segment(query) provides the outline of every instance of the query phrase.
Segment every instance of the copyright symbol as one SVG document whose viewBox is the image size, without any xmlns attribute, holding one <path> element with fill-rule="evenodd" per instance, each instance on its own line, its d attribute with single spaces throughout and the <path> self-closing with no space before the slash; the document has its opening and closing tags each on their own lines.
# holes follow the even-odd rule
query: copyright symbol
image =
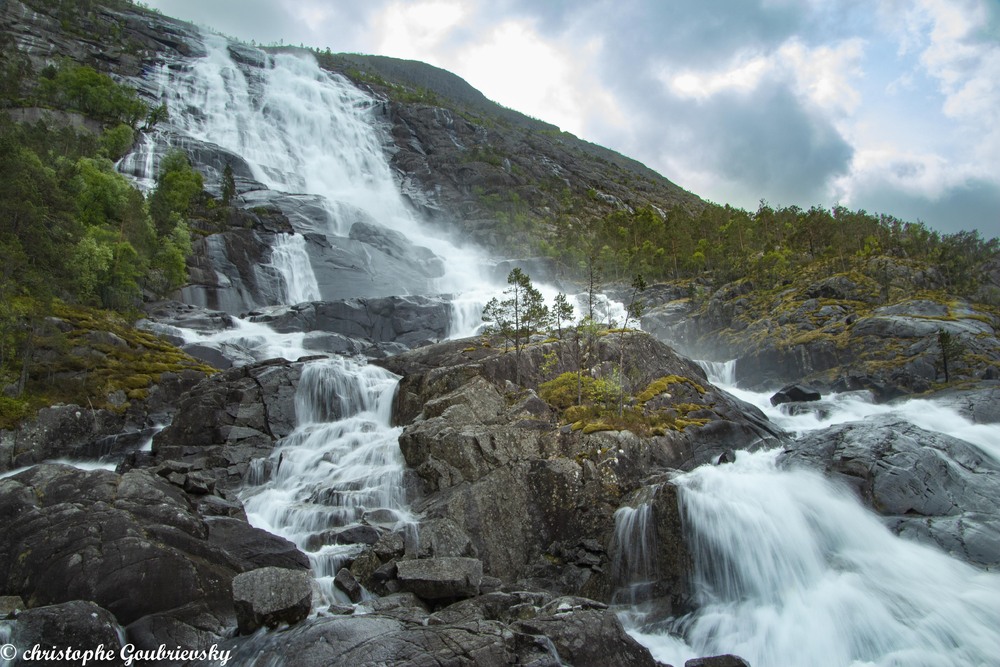
<svg viewBox="0 0 1000 667">
<path fill-rule="evenodd" d="M 10 660 L 16 657 L 17 653 L 16 647 L 12 644 L 7 643 L 0 646 L 0 658 L 6 660 Z"/>
</svg>

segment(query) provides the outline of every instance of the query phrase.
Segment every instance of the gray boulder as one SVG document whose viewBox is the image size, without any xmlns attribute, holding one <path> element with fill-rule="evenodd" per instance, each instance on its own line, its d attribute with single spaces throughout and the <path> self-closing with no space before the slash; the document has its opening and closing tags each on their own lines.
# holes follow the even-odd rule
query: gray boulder
<svg viewBox="0 0 1000 667">
<path fill-rule="evenodd" d="M 402 560 L 397 562 L 397 578 L 403 591 L 415 593 L 421 599 L 431 601 L 466 598 L 478 595 L 483 575 L 483 564 L 479 559 L 458 557 L 441 557 L 424 559 Z"/>
<path fill-rule="evenodd" d="M 309 571 L 285 569 L 274 567 L 265 567 L 236 575 L 232 581 L 232 595 L 240 634 L 251 634 L 261 627 L 274 628 L 281 624 L 293 625 L 307 618 L 312 606 L 312 577 Z"/>
<path fill-rule="evenodd" d="M 23 653 L 38 645 L 43 649 L 60 648 L 72 648 L 83 652 L 94 651 L 85 664 L 111 666 L 124 664 L 120 652 L 124 633 L 112 613 L 92 602 L 75 600 L 26 610 L 19 613 L 8 641 Z M 40 660 L 22 661 L 18 659 L 8 664 L 15 665 L 37 664 Z M 57 660 L 42 664 L 61 664 Z"/>
<path fill-rule="evenodd" d="M 214 535 L 187 495 L 179 488 L 149 472 L 136 470 L 121 475 L 105 470 L 83 471 L 66 465 L 41 465 L 0 481 L 0 515 L 9 518 L 0 536 L 0 573 L 8 593 L 20 596 L 30 608 L 78 600 L 89 600 L 109 610 L 122 625 L 128 625 L 132 643 L 154 647 L 173 638 L 218 639 L 235 621 L 229 582 L 237 573 L 261 566 L 252 554 L 229 553 L 226 540 Z M 256 544 L 266 561 L 269 553 L 281 552 L 275 542 L 294 550 L 286 541 L 242 522 L 237 544 Z M 292 566 L 304 571 L 308 563 L 302 554 Z M 163 622 L 151 625 L 149 616 L 155 616 Z"/>
<path fill-rule="evenodd" d="M 246 482 L 251 460 L 268 457 L 276 441 L 290 434 L 296 423 L 294 399 L 302 364 L 277 359 L 246 366 L 230 369 L 209 378 L 192 389 L 181 401 L 172 423 L 154 438 L 152 466 L 174 461 L 186 466 L 186 473 L 205 472 L 214 482 L 214 488 L 222 492 L 239 487 Z M 186 483 L 187 477 L 176 479 L 181 484 Z"/>
<path fill-rule="evenodd" d="M 737 656 L 729 654 L 722 655 L 698 658 L 686 661 L 684 667 L 750 667 L 749 663 Z"/>
<path fill-rule="evenodd" d="M 556 598 L 543 607 L 538 616 L 513 623 L 515 630 L 526 635 L 544 637 L 551 641 L 561 662 L 581 667 L 603 667 L 609 665 L 625 665 L 641 667 L 653 667 L 657 665 L 647 650 L 626 633 L 615 613 L 605 606 L 580 598 Z"/>
<path fill-rule="evenodd" d="M 935 544 L 953 555 L 976 565 L 994 567 L 1000 564 L 1000 514 L 995 499 L 1000 496 L 1000 464 L 977 447 L 951 436 L 925 430 L 891 416 L 881 416 L 858 422 L 842 424 L 809 434 L 791 445 L 779 459 L 785 465 L 802 465 L 820 469 L 845 481 L 858 491 L 861 498 L 882 515 L 896 532 Z"/>
<path fill-rule="evenodd" d="M 780 404 L 791 403 L 819 401 L 821 397 L 820 392 L 798 384 L 787 385 L 771 396 L 770 400 L 771 406 L 776 406 Z"/>
</svg>

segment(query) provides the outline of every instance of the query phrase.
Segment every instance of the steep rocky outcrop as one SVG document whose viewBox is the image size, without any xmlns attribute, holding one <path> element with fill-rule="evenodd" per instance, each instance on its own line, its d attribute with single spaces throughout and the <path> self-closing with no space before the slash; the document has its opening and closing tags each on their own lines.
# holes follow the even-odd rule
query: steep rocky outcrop
<svg viewBox="0 0 1000 667">
<path fill-rule="evenodd" d="M 379 298 L 355 298 L 338 301 L 311 302 L 252 311 L 247 315 L 250 321 L 263 323 L 280 333 L 297 331 L 337 335 L 336 339 L 326 336 L 313 336 L 313 344 L 319 347 L 336 347 L 338 341 L 344 346 L 354 345 L 358 350 L 344 350 L 356 353 L 364 351 L 370 356 L 379 356 L 387 351 L 396 352 L 438 341 L 447 337 L 451 318 L 450 303 L 446 297 L 403 296 Z"/>
<path fill-rule="evenodd" d="M 889 526 L 899 534 L 934 544 L 957 557 L 979 566 L 996 567 L 1000 562 L 1000 517 L 995 500 L 1000 496 L 1000 467 L 995 458 L 975 445 L 943 434 L 928 431 L 893 417 L 876 417 L 864 421 L 838 425 L 812 433 L 794 442 L 780 458 L 785 465 L 804 465 L 820 469 L 849 484 L 867 504 L 885 517 Z"/>
<path fill-rule="evenodd" d="M 760 414 L 710 387 L 701 369 L 643 333 L 626 336 L 626 378 L 632 378 L 628 394 L 665 377 L 675 378 L 656 397 L 659 410 L 682 405 L 689 422 L 659 436 L 625 431 L 575 429 L 559 423 L 559 412 L 536 394 L 543 362 L 568 354 L 569 343 L 534 343 L 518 355 L 468 340 L 437 344 L 377 362 L 404 376 L 397 394 L 396 418 L 406 425 L 399 441 L 408 465 L 415 469 L 423 485 L 423 498 L 415 504 L 424 519 L 445 522 L 459 539 L 448 540 L 466 553 L 430 553 L 434 556 L 472 555 L 481 560 L 486 574 L 507 582 L 609 600 L 616 584 L 609 564 L 615 511 L 657 471 L 692 467 L 716 459 L 726 448 L 747 448 L 765 440 L 779 442 L 782 436 Z M 676 588 L 662 592 L 678 610 L 684 605 L 687 560 L 682 556 L 664 557 L 663 578 Z M 676 496 L 663 493 L 663 550 L 684 552 L 679 520 L 669 522 L 670 505 L 676 518 Z M 609 334 L 598 342 L 592 372 L 606 372 L 619 357 L 619 337 Z M 384 552 L 355 574 L 377 587 L 374 572 L 389 565 L 397 556 Z M 545 372 L 554 375 L 571 367 L 566 360 Z"/>
<path fill-rule="evenodd" d="M 278 440 L 290 434 L 296 425 L 294 396 L 303 364 L 277 359 L 252 365 L 232 368 L 204 381 L 184 396 L 170 425 L 154 437 L 151 455 L 134 457 L 129 464 L 147 467 L 160 466 L 168 478 L 185 485 L 191 474 L 200 473 L 219 492 L 237 489 L 248 481 L 251 463 L 256 459 L 266 459 Z"/>
</svg>

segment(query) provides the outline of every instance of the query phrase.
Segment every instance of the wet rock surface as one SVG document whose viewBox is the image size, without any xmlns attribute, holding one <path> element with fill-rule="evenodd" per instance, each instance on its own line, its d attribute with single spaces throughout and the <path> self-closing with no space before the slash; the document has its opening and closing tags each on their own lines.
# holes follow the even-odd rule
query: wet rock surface
<svg viewBox="0 0 1000 667">
<path fill-rule="evenodd" d="M 197 514 L 194 504 L 182 490 L 147 471 L 136 470 L 121 475 L 106 470 L 84 471 L 67 466 L 49 464 L 0 480 L 0 514 L 10 519 L 0 538 L 0 569 L 8 592 L 22 597 L 29 608 L 86 599 L 109 610 L 135 641 L 153 641 L 152 647 L 171 634 L 183 634 L 194 639 L 219 638 L 235 621 L 230 588 L 233 577 L 244 570 L 261 567 L 285 540 L 242 523 L 227 534 L 213 536 L 209 524 Z M 239 555 L 228 550 L 228 544 L 254 544 L 254 553 Z M 305 572 L 309 565 L 300 553 L 289 566 Z M 151 625 L 151 617 L 162 621 Z"/>
<path fill-rule="evenodd" d="M 82 652 L 101 648 L 101 658 L 94 656 L 86 663 L 111 667 L 125 664 L 120 653 L 123 631 L 112 613 L 92 602 L 80 600 L 42 606 L 19 612 L 8 642 L 19 649 L 20 654 L 30 653 L 31 648 L 37 646 L 43 650 L 55 648 L 73 648 Z M 41 657 L 27 661 L 15 660 L 10 664 L 61 664 L 59 660 L 46 661 Z"/>
<path fill-rule="evenodd" d="M 168 480 L 173 473 L 183 474 L 200 473 L 220 491 L 238 488 L 248 480 L 251 462 L 255 459 L 266 459 L 276 442 L 291 433 L 296 423 L 294 398 L 302 364 L 281 360 L 274 360 L 230 369 L 200 383 L 181 400 L 173 421 L 154 438 L 151 460 L 142 462 L 147 467 L 175 463 L 176 470 L 165 469 Z M 183 484 L 188 478 L 175 477 Z"/>
<path fill-rule="evenodd" d="M 240 634 L 251 634 L 262 627 L 274 628 L 281 624 L 293 625 L 307 618 L 312 607 L 312 575 L 306 570 L 295 570 L 273 567 L 265 567 L 238 574 L 232 579 L 232 592 L 238 627 Z"/>
<path fill-rule="evenodd" d="M 889 416 L 835 426 L 812 433 L 793 443 L 780 458 L 785 465 L 804 465 L 822 470 L 846 482 L 876 511 L 886 517 L 887 524 L 897 533 L 936 545 L 958 558 L 979 566 L 996 567 L 1000 562 L 1000 516 L 995 499 L 1000 496 L 1000 467 L 992 456 L 966 441 L 926 430 Z"/>
<path fill-rule="evenodd" d="M 705 381 L 702 370 L 645 334 L 629 338 L 627 359 L 642 359 L 642 365 L 630 370 L 638 388 L 663 377 L 687 377 L 691 382 L 678 382 L 655 400 L 701 403 L 706 423 L 660 436 L 639 436 L 626 430 L 585 433 L 558 424 L 558 412 L 535 394 L 543 356 L 559 356 L 560 343 L 533 345 L 522 352 L 521 386 L 515 385 L 516 355 L 457 341 L 423 348 L 377 362 L 403 375 L 396 399 L 396 418 L 406 423 L 399 441 L 405 458 L 423 483 L 423 496 L 414 504 L 426 521 L 449 527 L 456 550 L 446 555 L 469 555 L 482 560 L 484 573 L 512 586 L 517 581 L 554 591 L 609 600 L 615 586 L 609 554 L 616 510 L 657 471 L 690 467 L 718 458 L 727 448 L 744 448 L 765 439 L 777 442 L 783 437 L 756 410 L 728 398 Z M 685 582 L 691 562 L 685 554 L 675 495 L 664 491 L 661 505 L 664 586 L 657 593 L 670 608 L 684 609 L 690 602 Z M 605 340 L 598 355 L 603 359 L 617 359 L 614 340 Z M 397 557 L 373 559 L 371 571 Z"/>
<path fill-rule="evenodd" d="M 412 665 L 434 664 L 449 665 L 586 665 L 599 666 L 615 664 L 642 667 L 657 665 L 648 652 L 625 633 L 614 612 L 596 601 L 572 597 L 555 597 L 545 592 L 512 590 L 478 596 L 431 611 L 407 594 L 397 594 L 363 603 L 364 614 L 312 618 L 288 629 L 223 644 L 223 648 L 231 648 L 236 662 L 254 657 L 262 661 L 295 654 L 297 665 L 348 665 L 371 664 Z"/>
</svg>

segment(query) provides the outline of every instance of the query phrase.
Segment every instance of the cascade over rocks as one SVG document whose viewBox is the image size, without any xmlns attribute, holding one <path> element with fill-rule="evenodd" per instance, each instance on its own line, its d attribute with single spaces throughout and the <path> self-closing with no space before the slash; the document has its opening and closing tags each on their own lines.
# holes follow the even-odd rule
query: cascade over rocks
<svg viewBox="0 0 1000 667">
<path fill-rule="evenodd" d="M 240 572 L 272 564 L 307 572 L 307 559 L 283 539 L 235 520 L 228 520 L 225 533 L 215 534 L 213 523 L 199 516 L 191 498 L 180 489 L 148 471 L 134 470 L 121 475 L 105 470 L 84 471 L 64 465 L 45 464 L 0 481 L 0 514 L 9 519 L 0 536 L 0 570 L 7 592 L 21 596 L 30 608 L 85 599 L 110 611 L 135 645 L 153 648 L 162 643 L 180 641 L 195 647 L 207 640 L 217 640 L 236 622 L 229 583 Z M 253 544 L 253 552 L 241 551 L 243 545 Z"/>
<path fill-rule="evenodd" d="M 911 538 L 934 544 L 956 557 L 978 566 L 995 567 L 1000 563 L 1000 514 L 995 499 L 1000 496 L 1000 465 L 977 447 L 957 438 L 925 430 L 889 415 L 830 427 L 811 433 L 790 444 L 780 459 L 785 466 L 804 465 L 819 469 L 848 483 L 870 507 L 885 517 L 889 526 L 896 532 Z"/>
</svg>

